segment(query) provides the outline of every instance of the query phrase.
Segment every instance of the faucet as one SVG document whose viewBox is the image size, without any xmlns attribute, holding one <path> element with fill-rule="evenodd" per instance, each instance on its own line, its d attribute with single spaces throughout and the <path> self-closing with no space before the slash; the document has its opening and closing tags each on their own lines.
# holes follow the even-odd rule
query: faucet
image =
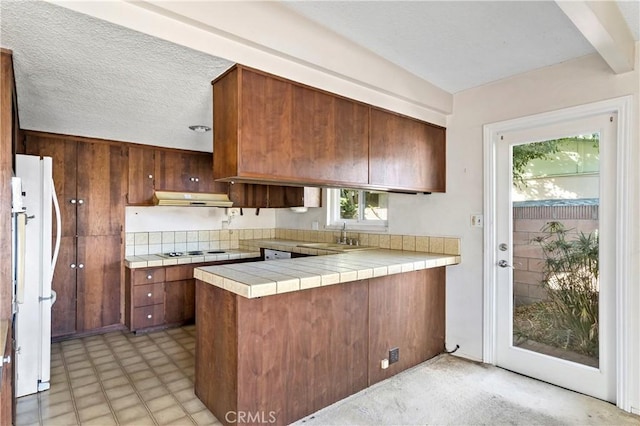
<svg viewBox="0 0 640 426">
<path fill-rule="evenodd" d="M 343 244 L 347 244 L 347 237 L 346 226 L 346 222 L 344 222 L 343 225 L 341 235 L 341 241 L 339 241 Z"/>
</svg>

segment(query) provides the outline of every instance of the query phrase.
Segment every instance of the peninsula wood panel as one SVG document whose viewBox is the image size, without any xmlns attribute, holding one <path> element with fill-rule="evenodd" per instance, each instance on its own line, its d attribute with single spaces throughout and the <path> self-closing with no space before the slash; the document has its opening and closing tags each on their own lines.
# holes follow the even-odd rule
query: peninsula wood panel
<svg viewBox="0 0 640 426">
<path fill-rule="evenodd" d="M 196 395 L 216 417 L 221 422 L 225 422 L 225 414 L 230 411 L 238 412 L 238 336 L 236 332 L 238 325 L 236 295 L 230 292 L 196 280 L 196 342 L 195 355 L 196 371 L 194 388 Z"/>
<path fill-rule="evenodd" d="M 353 283 L 284 294 L 257 299 L 247 299 L 210 285 L 197 281 L 197 322 L 198 344 L 196 350 L 196 394 L 221 421 L 225 423 L 225 413 L 230 410 L 268 413 L 274 410 L 277 424 L 287 424 L 367 387 L 367 349 L 368 345 L 367 312 L 367 280 Z M 227 393 L 237 391 L 237 401 L 227 397 Z"/>
<path fill-rule="evenodd" d="M 427 123 L 372 107 L 370 121 L 369 176 L 369 184 L 397 189 L 418 190 L 428 192 L 445 192 L 446 186 L 446 154 L 445 129 Z"/>
<path fill-rule="evenodd" d="M 381 277 L 370 280 L 369 293 L 369 386 L 429 359 L 443 351 L 445 334 L 445 268 L 441 267 Z M 399 347 L 399 362 L 392 364 L 385 370 L 380 368 L 381 360 L 389 357 L 389 349 Z"/>
</svg>

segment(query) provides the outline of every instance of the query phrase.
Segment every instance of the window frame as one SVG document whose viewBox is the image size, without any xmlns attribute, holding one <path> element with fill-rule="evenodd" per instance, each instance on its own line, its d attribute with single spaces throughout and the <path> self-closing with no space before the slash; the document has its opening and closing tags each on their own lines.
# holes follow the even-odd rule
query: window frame
<svg viewBox="0 0 640 426">
<path fill-rule="evenodd" d="M 364 192 L 377 192 L 351 188 L 328 188 L 326 192 L 327 204 L 327 219 L 326 228 L 341 229 L 346 224 L 347 229 L 368 230 L 383 232 L 388 231 L 388 220 L 378 220 L 364 219 L 365 199 Z M 353 190 L 358 192 L 358 219 L 340 219 L 340 190 L 345 189 Z M 387 213 L 389 209 L 389 200 L 388 193 L 381 192 L 387 196 Z"/>
</svg>

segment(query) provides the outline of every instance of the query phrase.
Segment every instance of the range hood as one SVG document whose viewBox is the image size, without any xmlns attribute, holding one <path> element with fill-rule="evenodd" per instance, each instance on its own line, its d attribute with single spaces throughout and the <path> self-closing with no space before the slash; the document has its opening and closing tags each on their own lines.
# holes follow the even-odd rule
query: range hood
<svg viewBox="0 0 640 426">
<path fill-rule="evenodd" d="M 231 207 L 233 204 L 226 194 L 216 193 L 193 193 L 174 191 L 155 191 L 153 199 L 155 205 L 166 206 L 204 207 Z"/>
</svg>

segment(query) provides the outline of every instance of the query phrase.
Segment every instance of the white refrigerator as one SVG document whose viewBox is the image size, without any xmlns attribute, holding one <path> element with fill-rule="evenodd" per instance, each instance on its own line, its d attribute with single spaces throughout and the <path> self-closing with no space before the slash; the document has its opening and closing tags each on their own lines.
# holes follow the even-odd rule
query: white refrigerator
<svg viewBox="0 0 640 426">
<path fill-rule="evenodd" d="M 52 157 L 16 155 L 15 174 L 12 184 L 13 242 L 12 258 L 14 285 L 15 379 L 16 398 L 49 389 L 51 349 L 51 310 L 56 296 L 52 288 L 52 280 L 60 242 L 60 212 L 56 197 L 52 176 Z M 57 236 L 52 250 L 52 220 L 57 222 Z M 55 209 L 55 216 L 52 212 L 52 205 Z"/>
</svg>

